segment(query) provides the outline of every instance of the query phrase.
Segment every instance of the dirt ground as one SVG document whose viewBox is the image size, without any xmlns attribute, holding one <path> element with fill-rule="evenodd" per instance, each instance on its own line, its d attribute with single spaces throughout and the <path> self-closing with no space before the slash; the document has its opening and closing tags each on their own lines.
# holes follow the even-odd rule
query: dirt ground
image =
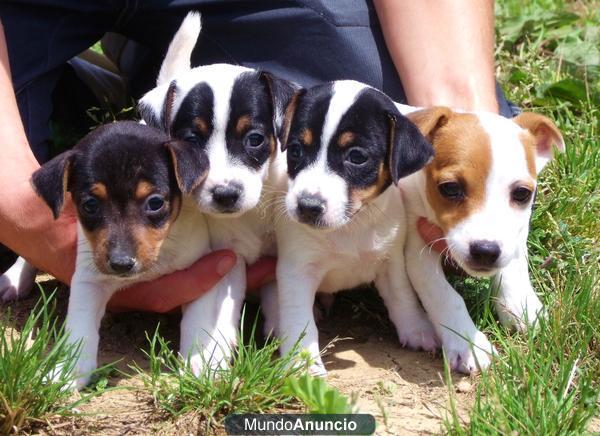
<svg viewBox="0 0 600 436">
<path fill-rule="evenodd" d="M 332 341 L 324 359 L 329 372 L 328 381 L 346 395 L 356 395 L 360 411 L 373 414 L 377 421 L 377 434 L 437 434 L 443 431 L 442 423 L 448 406 L 448 390 L 442 380 L 443 369 L 441 357 L 401 348 L 377 298 L 366 298 L 356 291 L 338 297 L 329 314 L 319 325 L 322 348 Z M 52 419 L 49 427 L 37 430 L 44 434 L 149 434 L 206 434 L 206 424 L 197 416 L 187 416 L 174 420 L 159 411 L 153 404 L 151 395 L 143 389 L 139 379 L 119 375 L 111 377 L 110 386 L 132 387 L 105 392 L 80 408 L 82 416 Z M 152 333 L 159 322 L 161 334 L 177 346 L 179 316 L 135 313 L 105 315 L 101 329 L 100 364 L 118 361 L 117 368 L 131 374 L 129 367 L 134 361 L 144 368 L 147 363 L 140 349 L 147 348 L 145 332 Z M 455 375 L 453 380 L 456 391 L 457 404 L 461 417 L 466 417 L 473 400 L 475 379 Z M 37 291 L 32 297 L 9 305 L 18 320 L 23 320 L 37 299 Z M 59 287 L 57 313 L 61 318 L 65 316 L 68 291 L 63 287 Z M 48 275 L 37 278 L 46 290 L 50 291 L 58 286 Z M 223 435 L 224 429 L 212 427 L 210 431 Z"/>
</svg>

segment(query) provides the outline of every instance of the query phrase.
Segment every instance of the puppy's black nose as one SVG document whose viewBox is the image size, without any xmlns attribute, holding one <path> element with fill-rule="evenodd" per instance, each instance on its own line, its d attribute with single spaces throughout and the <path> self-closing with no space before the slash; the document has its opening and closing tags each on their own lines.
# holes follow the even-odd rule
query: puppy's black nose
<svg viewBox="0 0 600 436">
<path fill-rule="evenodd" d="M 123 255 L 116 255 L 111 257 L 109 260 L 109 265 L 112 271 L 118 274 L 122 274 L 130 272 L 133 268 L 135 264 L 135 259 L 129 256 Z"/>
<path fill-rule="evenodd" d="M 219 185 L 213 188 L 212 192 L 213 200 L 221 210 L 229 210 L 233 209 L 241 196 L 242 190 L 240 186 L 234 183 L 232 183 L 225 185 Z"/>
<path fill-rule="evenodd" d="M 469 243 L 469 251 L 473 262 L 480 266 L 487 267 L 492 267 L 498 259 L 501 253 L 501 250 L 497 242 L 492 241 L 480 240 Z"/>
<path fill-rule="evenodd" d="M 314 223 L 322 216 L 325 211 L 325 200 L 319 196 L 313 195 L 304 195 L 298 198 L 297 213 L 300 221 L 307 223 Z"/>
</svg>

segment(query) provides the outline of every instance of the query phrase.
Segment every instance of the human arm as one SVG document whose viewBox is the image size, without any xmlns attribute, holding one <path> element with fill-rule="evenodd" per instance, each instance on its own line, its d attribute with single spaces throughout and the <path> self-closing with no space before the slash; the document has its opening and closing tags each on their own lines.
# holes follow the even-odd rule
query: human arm
<svg viewBox="0 0 600 436">
<path fill-rule="evenodd" d="M 498 111 L 498 105 L 495 92 L 494 59 L 494 0 L 374 0 L 375 5 L 387 47 L 401 79 L 409 104 L 415 106 L 445 105 L 456 109 Z"/>
</svg>

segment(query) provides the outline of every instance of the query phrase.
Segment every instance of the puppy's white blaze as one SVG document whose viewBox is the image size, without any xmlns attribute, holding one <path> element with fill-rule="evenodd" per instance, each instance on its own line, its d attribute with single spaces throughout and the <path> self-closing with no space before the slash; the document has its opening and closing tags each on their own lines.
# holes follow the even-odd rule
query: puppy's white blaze
<svg viewBox="0 0 600 436">
<path fill-rule="evenodd" d="M 214 94 L 215 103 L 226 93 L 227 97 L 225 101 L 229 106 L 229 97 L 234 82 L 237 77 L 244 72 L 253 71 L 252 69 L 236 65 L 222 64 L 214 64 L 210 65 L 197 67 L 175 77 L 177 85 L 177 90 L 173 104 L 172 113 L 176 115 L 182 102 L 192 88 L 201 83 L 207 83 L 211 88 Z M 163 92 L 163 103 L 168 87 L 168 83 Z"/>
<path fill-rule="evenodd" d="M 527 235 L 529 219 L 531 212 L 530 206 L 519 206 L 511 204 L 511 191 L 516 182 L 535 182 L 528 171 L 525 151 L 519 137 L 521 130 L 515 123 L 498 115 L 486 113 L 477 113 L 481 125 L 490 138 L 491 144 L 492 164 L 486 182 L 484 203 L 479 209 L 448 232 L 448 240 L 461 265 L 469 255 L 469 243 L 478 240 L 496 241 L 502 251 L 497 263 L 497 267 L 504 267 L 516 256 Z"/>
<path fill-rule="evenodd" d="M 321 155 L 327 155 L 327 146 L 338 126 L 342 117 L 356 100 L 360 92 L 369 86 L 355 81 L 347 80 L 336 82 L 333 87 L 332 95 L 326 115 L 321 138 Z"/>
</svg>

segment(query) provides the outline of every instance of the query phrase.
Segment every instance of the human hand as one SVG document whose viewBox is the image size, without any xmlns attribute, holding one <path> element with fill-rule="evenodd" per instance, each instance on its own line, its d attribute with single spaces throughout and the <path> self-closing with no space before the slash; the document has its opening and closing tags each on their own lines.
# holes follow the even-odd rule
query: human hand
<svg viewBox="0 0 600 436">
<path fill-rule="evenodd" d="M 444 238 L 444 234 L 441 228 L 434 224 L 433 224 L 424 217 L 419 217 L 417 223 L 417 230 L 424 242 L 434 250 L 441 253 L 447 246 Z"/>
<path fill-rule="evenodd" d="M 115 293 L 108 304 L 107 309 L 112 312 L 141 311 L 164 313 L 174 311 L 183 305 L 193 301 L 214 287 L 218 281 L 226 275 L 236 263 L 236 254 L 228 250 L 219 250 L 208 254 L 197 261 L 189 268 L 166 275 L 150 282 L 139 283 Z M 248 290 L 252 291 L 275 279 L 275 273 L 276 259 L 264 257 L 248 268 L 247 273 Z"/>
</svg>

